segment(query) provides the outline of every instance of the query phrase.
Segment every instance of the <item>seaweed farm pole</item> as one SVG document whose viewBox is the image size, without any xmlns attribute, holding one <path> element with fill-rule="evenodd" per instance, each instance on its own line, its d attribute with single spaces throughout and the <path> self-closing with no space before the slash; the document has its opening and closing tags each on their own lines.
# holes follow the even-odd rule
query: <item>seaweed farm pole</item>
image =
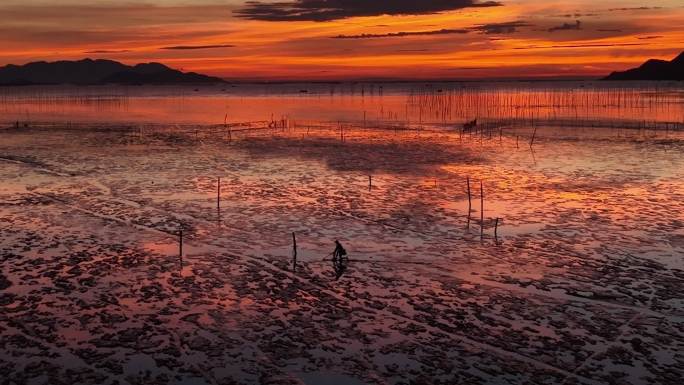
<svg viewBox="0 0 684 385">
<path fill-rule="evenodd" d="M 481 180 L 480 185 L 481 189 L 481 211 L 480 209 L 481 217 L 481 240 L 483 239 L 484 235 L 484 196 L 483 187 L 483 183 Z"/>
<path fill-rule="evenodd" d="M 470 219 L 472 208 L 471 190 L 470 185 L 470 181 L 468 176 L 467 178 L 467 185 L 468 203 L 468 219 Z"/>
<path fill-rule="evenodd" d="M 181 223 L 179 230 L 179 258 L 181 271 L 182 271 L 183 265 L 183 230 L 182 225 Z"/>
<path fill-rule="evenodd" d="M 530 143 L 530 147 L 532 147 L 534 143 L 535 137 L 536 137 L 537 127 L 535 126 L 534 130 Z"/>
<path fill-rule="evenodd" d="M 292 232 L 293 248 L 293 271 L 294 271 L 296 267 L 297 253 L 297 248 L 296 237 L 295 232 Z"/>
<path fill-rule="evenodd" d="M 495 229 L 494 233 L 495 239 L 496 241 L 498 238 L 498 229 L 499 219 L 498 216 L 495 220 Z"/>
</svg>

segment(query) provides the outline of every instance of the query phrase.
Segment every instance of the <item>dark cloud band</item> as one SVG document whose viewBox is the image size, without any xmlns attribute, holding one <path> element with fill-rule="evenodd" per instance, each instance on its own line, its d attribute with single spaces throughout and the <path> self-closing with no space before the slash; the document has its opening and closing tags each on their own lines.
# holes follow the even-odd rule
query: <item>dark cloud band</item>
<svg viewBox="0 0 684 385">
<path fill-rule="evenodd" d="M 234 47 L 234 45 L 224 44 L 222 45 L 206 45 L 190 46 L 186 45 L 176 46 L 163 47 L 160 49 L 167 50 L 196 50 L 207 49 L 226 48 L 230 48 Z"/>
<path fill-rule="evenodd" d="M 428 14 L 461 9 L 475 7 L 490 7 L 502 5 L 497 1 L 461 0 L 425 0 L 421 1 L 411 0 L 378 1 L 373 0 L 295 0 L 275 2 L 248 1 L 245 6 L 235 12 L 237 16 L 248 19 L 270 21 L 329 21 L 354 17 L 388 15 L 413 15 Z"/>
<path fill-rule="evenodd" d="M 522 21 L 510 21 L 512 22 L 494 23 L 477 25 L 469 28 L 457 29 L 447 29 L 420 31 L 405 31 L 390 33 L 384 33 L 378 34 L 372 33 L 368 33 L 352 35 L 339 35 L 332 37 L 336 39 L 362 39 L 385 38 L 399 37 L 420 36 L 445 35 L 452 34 L 467 34 L 474 31 L 486 34 L 508 34 L 518 32 L 519 28 L 532 26 L 532 24 Z"/>
<path fill-rule="evenodd" d="M 89 54 L 108 54 L 123 53 L 132 52 L 129 50 L 93 50 L 89 51 L 84 51 L 84 53 Z"/>
<path fill-rule="evenodd" d="M 528 27 L 532 25 L 524 21 L 512 21 L 510 22 L 494 23 L 478 25 L 470 29 L 486 34 L 508 34 L 518 32 L 519 29 L 523 27 Z"/>
<path fill-rule="evenodd" d="M 545 49 L 565 49 L 572 48 L 570 49 L 579 48 L 602 48 L 615 47 L 638 46 L 648 45 L 644 43 L 610 43 L 602 44 L 598 44 L 582 44 L 560 45 L 549 45 L 545 46 L 535 45 L 523 47 L 515 47 L 514 50 L 522 50 Z"/>
<path fill-rule="evenodd" d="M 555 26 L 548 29 L 548 32 L 564 31 L 573 30 L 581 30 L 581 21 L 578 20 L 574 23 L 563 23 L 563 24 L 559 26 Z"/>
<path fill-rule="evenodd" d="M 419 36 L 441 35 L 454 34 L 466 34 L 470 32 L 469 30 L 465 29 L 442 29 L 440 30 L 420 31 L 406 32 L 402 32 L 379 34 L 370 34 L 348 35 L 340 35 L 332 37 L 338 39 L 364 39 L 377 38 L 396 37 Z"/>
</svg>

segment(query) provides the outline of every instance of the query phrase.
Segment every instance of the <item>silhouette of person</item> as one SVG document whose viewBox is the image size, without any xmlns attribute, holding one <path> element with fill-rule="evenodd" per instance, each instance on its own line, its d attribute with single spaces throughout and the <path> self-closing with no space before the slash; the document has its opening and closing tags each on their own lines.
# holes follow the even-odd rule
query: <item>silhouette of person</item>
<svg viewBox="0 0 684 385">
<path fill-rule="evenodd" d="M 348 263 L 348 259 L 340 257 L 340 258 L 333 259 L 333 268 L 335 276 L 335 280 L 339 280 L 346 270 L 347 268 Z"/>
<path fill-rule="evenodd" d="M 336 281 L 343 275 L 347 268 L 348 260 L 346 251 L 339 241 L 335 239 L 335 248 L 332 253 L 332 257 L 333 268 Z"/>
<path fill-rule="evenodd" d="M 333 261 L 335 261 L 342 258 L 347 255 L 347 252 L 338 240 L 335 240 L 335 248 L 332 254 L 333 254 Z"/>
</svg>

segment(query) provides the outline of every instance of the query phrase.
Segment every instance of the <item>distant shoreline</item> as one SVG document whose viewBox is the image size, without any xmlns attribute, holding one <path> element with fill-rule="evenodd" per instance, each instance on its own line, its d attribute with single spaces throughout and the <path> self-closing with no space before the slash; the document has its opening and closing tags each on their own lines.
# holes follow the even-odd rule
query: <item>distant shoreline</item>
<svg viewBox="0 0 684 385">
<path fill-rule="evenodd" d="M 228 89 L 240 86 L 276 86 L 299 85 L 419 85 L 450 85 L 519 84 L 540 84 L 544 83 L 555 84 L 590 84 L 611 87 L 620 84 L 634 86 L 650 84 L 673 85 L 673 86 L 684 85 L 684 82 L 677 80 L 616 80 L 608 81 L 597 78 L 584 78 L 582 79 L 495 79 L 457 80 L 340 80 L 333 81 L 313 80 L 252 81 L 242 80 L 226 80 L 222 83 L 181 83 L 137 84 L 104 83 L 88 84 L 59 83 L 29 84 L 0 84 L 0 89 L 7 89 L 38 88 L 42 87 L 49 88 L 92 88 L 107 87 L 136 89 L 147 88 L 199 88 L 224 88 Z"/>
</svg>

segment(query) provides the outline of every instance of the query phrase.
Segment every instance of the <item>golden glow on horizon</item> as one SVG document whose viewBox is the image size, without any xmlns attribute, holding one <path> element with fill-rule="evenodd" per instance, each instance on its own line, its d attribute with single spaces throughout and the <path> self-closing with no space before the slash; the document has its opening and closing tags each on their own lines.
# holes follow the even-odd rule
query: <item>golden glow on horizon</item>
<svg viewBox="0 0 684 385">
<path fill-rule="evenodd" d="M 671 58 L 684 49 L 684 7 L 675 0 L 652 1 L 646 4 L 636 0 L 620 1 L 592 1 L 578 0 L 541 5 L 531 0 L 505 1 L 498 7 L 470 8 L 428 15 L 356 17 L 323 22 L 305 21 L 270 22 L 236 18 L 231 12 L 243 6 L 241 2 L 208 0 L 202 3 L 161 0 L 151 5 L 100 1 L 93 4 L 74 0 L 68 5 L 55 5 L 37 0 L 27 5 L 9 0 L 8 5 L 0 5 L 0 29 L 7 39 L 0 52 L 0 63 L 22 63 L 38 60 L 77 59 L 85 57 L 110 58 L 128 63 L 159 61 L 175 67 L 229 78 L 258 79 L 445 78 L 572 76 L 597 76 L 639 63 L 648 58 Z M 339 35 L 352 36 L 397 34 L 403 32 L 409 35 L 368 38 L 333 39 Z M 521 24 L 510 28 L 499 24 L 512 22 Z M 452 30 L 452 33 L 434 33 L 441 30 Z M 214 46 L 198 49 L 187 49 L 198 46 Z M 165 49 L 180 46 L 186 49 Z"/>
</svg>

